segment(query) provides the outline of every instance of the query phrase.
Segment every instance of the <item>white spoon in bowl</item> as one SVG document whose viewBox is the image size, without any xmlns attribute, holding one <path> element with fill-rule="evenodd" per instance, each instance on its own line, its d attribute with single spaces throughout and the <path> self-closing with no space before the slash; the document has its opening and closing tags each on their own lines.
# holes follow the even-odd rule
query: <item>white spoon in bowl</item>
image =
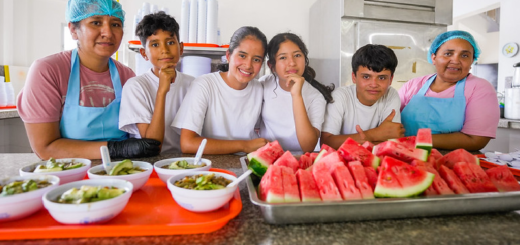
<svg viewBox="0 0 520 245">
<path fill-rule="evenodd" d="M 199 165 L 200 163 L 201 158 L 205 147 L 207 142 L 207 139 L 203 139 L 201 143 L 195 156 L 193 164 L 195 165 Z"/>
<path fill-rule="evenodd" d="M 101 146 L 100 149 L 102 160 L 103 165 L 106 172 L 108 174 L 113 167 L 114 167 L 111 163 L 111 158 L 110 160 L 109 152 L 107 146 Z"/>
<path fill-rule="evenodd" d="M 234 185 L 238 185 L 239 182 L 243 180 L 247 177 L 252 173 L 252 170 L 249 169 L 240 176 L 232 182 L 226 186 L 226 188 L 230 188 L 236 186 Z"/>
</svg>

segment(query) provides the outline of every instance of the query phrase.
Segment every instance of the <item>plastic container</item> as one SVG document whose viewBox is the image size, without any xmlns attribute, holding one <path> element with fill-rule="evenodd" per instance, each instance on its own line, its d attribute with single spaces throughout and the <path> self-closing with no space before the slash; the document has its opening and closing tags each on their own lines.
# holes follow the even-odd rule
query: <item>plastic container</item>
<svg viewBox="0 0 520 245">
<path fill-rule="evenodd" d="M 211 160 L 203 158 L 201 158 L 202 163 L 206 163 L 206 167 L 197 168 L 196 170 L 192 169 L 180 170 L 175 170 L 162 168 L 163 166 L 171 164 L 171 163 L 176 161 L 185 160 L 189 163 L 193 163 L 194 159 L 193 157 L 182 157 L 180 158 L 173 158 L 161 160 L 154 163 L 154 169 L 157 174 L 161 180 L 165 183 L 167 183 L 167 182 L 170 177 L 189 172 L 200 171 L 206 171 L 210 170 L 212 164 Z"/>
<path fill-rule="evenodd" d="M 173 184 L 186 176 L 189 176 L 203 174 L 203 175 L 212 174 L 223 177 L 233 182 L 237 177 L 223 173 L 217 173 L 209 171 L 200 171 L 193 173 L 186 173 L 174 176 L 168 179 L 167 185 L 175 201 L 182 207 L 193 212 L 207 212 L 216 210 L 220 208 L 230 201 L 238 187 L 238 185 L 228 188 L 213 190 L 195 190 L 178 187 Z"/>
<path fill-rule="evenodd" d="M 117 179 L 126 180 L 132 183 L 134 192 L 140 189 L 148 180 L 153 171 L 153 167 L 150 163 L 146 162 L 138 161 L 132 161 L 134 166 L 134 167 L 138 167 L 146 170 L 143 172 L 134 174 L 124 175 L 114 175 L 116 176 L 108 175 L 101 175 L 95 174 L 99 172 L 104 171 L 103 165 L 100 165 L 90 168 L 87 173 L 89 179 Z"/>
<path fill-rule="evenodd" d="M 38 173 L 33 172 L 35 168 L 39 165 L 45 165 L 47 161 L 42 161 L 25 166 L 19 169 L 20 176 L 25 176 L 48 175 L 52 175 L 60 177 L 60 183 L 63 184 L 84 179 L 87 173 L 87 172 L 91 165 L 91 161 L 87 159 L 77 158 L 65 158 L 63 159 L 56 159 L 57 162 L 69 162 L 73 160 L 84 164 L 84 166 L 74 169 L 59 171 L 54 172 Z"/>
<path fill-rule="evenodd" d="M 42 196 L 47 192 L 55 188 L 59 185 L 60 181 L 59 177 L 48 175 L 41 175 L 37 176 L 18 176 L 6 178 L 0 180 L 0 185 L 4 185 L 13 181 L 30 179 L 41 180 L 48 180 L 52 185 L 37 190 L 24 193 L 1 197 L 0 198 L 0 222 L 12 221 L 26 217 L 36 212 L 42 208 Z"/>
<path fill-rule="evenodd" d="M 211 58 L 202 56 L 185 56 L 182 58 L 181 65 L 181 72 L 192 76 L 196 78 L 197 77 L 206 74 L 211 73 Z"/>
<path fill-rule="evenodd" d="M 7 105 L 7 91 L 5 80 L 6 79 L 2 76 L 0 76 L 0 107 L 6 107 Z"/>
<path fill-rule="evenodd" d="M 42 198 L 44 206 L 55 220 L 64 224 L 83 224 L 102 223 L 108 221 L 118 215 L 126 206 L 132 194 L 133 186 L 129 181 L 116 179 L 92 179 L 86 180 L 78 181 L 62 185 L 46 193 Z M 79 189 L 83 185 L 93 186 L 114 187 L 125 190 L 125 193 L 117 197 L 101 201 L 79 204 L 70 204 L 58 203 L 56 202 L 64 192 L 74 187 Z"/>
</svg>

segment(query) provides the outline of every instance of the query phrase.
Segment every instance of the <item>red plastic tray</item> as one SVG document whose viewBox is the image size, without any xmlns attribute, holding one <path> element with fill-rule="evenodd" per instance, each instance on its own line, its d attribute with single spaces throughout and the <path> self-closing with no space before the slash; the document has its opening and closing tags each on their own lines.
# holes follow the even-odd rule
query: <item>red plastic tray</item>
<svg viewBox="0 0 520 245">
<path fill-rule="evenodd" d="M 495 167 L 500 166 L 500 165 L 480 159 L 479 158 L 481 167 L 487 168 L 487 169 Z M 520 180 L 520 170 L 515 168 L 511 168 L 510 166 L 510 170 L 513 174 L 517 180 Z M 478 154 L 477 157 L 481 158 L 485 158 L 485 155 L 483 154 Z"/>
<path fill-rule="evenodd" d="M 238 188 L 230 202 L 223 207 L 215 211 L 203 213 L 196 213 L 185 210 L 174 201 L 165 183 L 160 180 L 154 172 L 142 189 L 133 193 L 125 209 L 113 219 L 103 224 L 79 225 L 65 225 L 55 221 L 45 208 L 26 218 L 15 221 L 0 223 L 0 240 L 38 239 L 61 238 L 94 237 L 139 236 L 208 233 L 218 230 L 239 214 L 242 209 L 242 204 Z M 214 168 L 209 171 L 221 172 L 236 175 L 232 172 Z"/>
</svg>

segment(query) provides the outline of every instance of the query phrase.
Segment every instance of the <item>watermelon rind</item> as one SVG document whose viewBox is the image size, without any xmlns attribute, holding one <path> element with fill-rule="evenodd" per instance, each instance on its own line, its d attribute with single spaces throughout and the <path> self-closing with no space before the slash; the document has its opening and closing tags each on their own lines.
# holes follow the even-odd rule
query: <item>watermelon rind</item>
<svg viewBox="0 0 520 245">
<path fill-rule="evenodd" d="M 249 162 L 248 169 L 252 170 L 253 173 L 258 176 L 261 177 L 265 174 L 269 166 L 269 164 L 261 159 L 256 157 L 253 157 Z"/>
<path fill-rule="evenodd" d="M 425 149 L 417 148 L 413 150 L 413 156 L 414 158 L 425 162 L 428 161 L 429 153 L 429 151 Z"/>
<path fill-rule="evenodd" d="M 372 166 L 376 171 L 379 166 L 381 161 L 381 159 L 379 157 L 374 155 L 374 157 L 372 162 Z"/>
<path fill-rule="evenodd" d="M 321 150 L 315 159 L 313 163 L 317 163 L 327 152 L 328 151 L 324 149 L 322 150 Z"/>
<path fill-rule="evenodd" d="M 424 180 L 420 182 L 415 185 L 407 187 L 404 187 L 400 189 L 391 188 L 387 188 L 381 185 L 377 185 L 373 194 L 377 197 L 388 197 L 392 198 L 411 197 L 416 196 L 422 193 L 429 187 L 430 187 L 433 182 L 435 175 L 428 172 Z"/>
</svg>

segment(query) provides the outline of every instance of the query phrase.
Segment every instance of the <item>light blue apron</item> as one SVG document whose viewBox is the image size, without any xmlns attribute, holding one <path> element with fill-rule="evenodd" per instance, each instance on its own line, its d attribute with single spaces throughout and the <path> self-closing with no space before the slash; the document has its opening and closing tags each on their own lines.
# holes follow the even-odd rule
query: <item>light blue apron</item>
<svg viewBox="0 0 520 245">
<path fill-rule="evenodd" d="M 127 133 L 118 129 L 119 113 L 122 87 L 118 71 L 112 59 L 109 60 L 109 70 L 115 94 L 115 98 L 107 107 L 85 107 L 79 105 L 80 99 L 80 65 L 79 58 L 77 54 L 77 49 L 73 49 L 71 57 L 71 72 L 69 77 L 67 93 L 64 105 L 62 116 L 60 123 L 60 133 L 63 138 L 93 141 L 122 140 L 128 138 Z"/>
<path fill-rule="evenodd" d="M 418 129 L 423 128 L 431 128 L 433 134 L 441 134 L 459 132 L 463 126 L 465 118 L 466 100 L 464 95 L 464 91 L 466 78 L 463 79 L 457 82 L 453 98 L 442 98 L 426 97 L 425 95 L 437 75 L 436 74 L 429 78 L 416 95 L 414 95 L 401 113 L 401 120 L 406 131 L 404 136 L 412 136 L 417 134 Z"/>
</svg>

